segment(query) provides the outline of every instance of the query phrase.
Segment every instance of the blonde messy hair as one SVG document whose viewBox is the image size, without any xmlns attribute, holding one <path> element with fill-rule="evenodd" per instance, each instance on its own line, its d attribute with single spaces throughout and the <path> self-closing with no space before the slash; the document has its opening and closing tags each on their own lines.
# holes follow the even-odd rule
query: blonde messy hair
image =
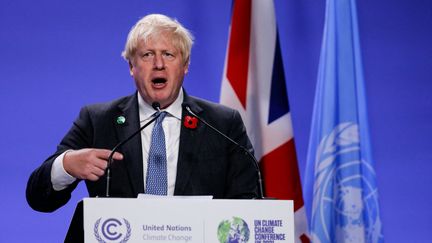
<svg viewBox="0 0 432 243">
<path fill-rule="evenodd" d="M 127 61 L 130 62 L 136 51 L 139 43 L 141 41 L 147 42 L 150 38 L 159 36 L 159 35 L 167 33 L 171 35 L 172 39 L 172 44 L 181 52 L 184 63 L 188 65 L 190 61 L 190 55 L 193 42 L 193 37 L 191 33 L 185 28 L 176 20 L 164 15 L 160 14 L 150 14 L 140 19 L 131 29 L 128 36 L 124 51 L 122 53 L 123 58 Z"/>
</svg>

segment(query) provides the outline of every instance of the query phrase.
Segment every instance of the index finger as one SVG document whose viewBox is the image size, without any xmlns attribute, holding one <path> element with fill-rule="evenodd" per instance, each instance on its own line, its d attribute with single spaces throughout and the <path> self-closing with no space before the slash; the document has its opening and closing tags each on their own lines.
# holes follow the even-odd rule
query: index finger
<svg viewBox="0 0 432 243">
<path fill-rule="evenodd" d="M 95 149 L 96 155 L 95 153 L 96 157 L 97 157 L 101 159 L 108 160 L 109 157 L 112 152 L 111 150 L 103 149 Z M 123 155 L 121 153 L 117 152 L 115 152 L 112 157 L 115 160 L 121 160 L 123 159 Z"/>
</svg>

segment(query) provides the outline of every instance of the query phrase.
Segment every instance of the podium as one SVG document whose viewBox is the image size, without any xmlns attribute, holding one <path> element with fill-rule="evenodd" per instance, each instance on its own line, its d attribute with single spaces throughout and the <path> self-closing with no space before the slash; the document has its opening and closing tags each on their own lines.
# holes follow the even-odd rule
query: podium
<svg viewBox="0 0 432 243">
<path fill-rule="evenodd" d="M 249 242 L 261 243 L 270 242 L 294 242 L 294 227 L 293 202 L 286 200 L 218 200 L 196 199 L 158 199 L 148 198 L 144 199 L 116 198 L 85 198 L 83 202 L 83 222 L 85 242 L 178 242 L 186 243 Z"/>
</svg>

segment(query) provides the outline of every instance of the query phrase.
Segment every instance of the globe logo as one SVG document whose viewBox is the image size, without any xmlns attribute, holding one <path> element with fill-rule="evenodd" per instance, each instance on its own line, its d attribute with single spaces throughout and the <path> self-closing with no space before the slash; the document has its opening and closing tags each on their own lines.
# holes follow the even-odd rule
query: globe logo
<svg viewBox="0 0 432 243">
<path fill-rule="evenodd" d="M 242 219 L 238 217 L 234 217 L 230 220 L 224 220 L 219 224 L 217 233 L 218 239 L 220 243 L 244 243 L 248 242 L 250 235 L 250 231 L 248 226 L 246 222 Z"/>
</svg>

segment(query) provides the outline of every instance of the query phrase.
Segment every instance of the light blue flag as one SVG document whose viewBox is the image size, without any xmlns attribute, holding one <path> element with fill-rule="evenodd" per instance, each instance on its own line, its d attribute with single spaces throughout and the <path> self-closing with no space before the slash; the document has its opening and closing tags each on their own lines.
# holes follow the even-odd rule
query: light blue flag
<svg viewBox="0 0 432 243">
<path fill-rule="evenodd" d="M 382 226 L 379 214 L 378 197 L 368 132 L 366 101 L 357 23 L 355 0 L 327 0 L 325 26 L 320 61 L 307 162 L 305 186 L 305 198 L 309 203 L 307 209 L 311 219 L 310 228 L 313 243 L 336 242 L 383 242 Z"/>
</svg>

